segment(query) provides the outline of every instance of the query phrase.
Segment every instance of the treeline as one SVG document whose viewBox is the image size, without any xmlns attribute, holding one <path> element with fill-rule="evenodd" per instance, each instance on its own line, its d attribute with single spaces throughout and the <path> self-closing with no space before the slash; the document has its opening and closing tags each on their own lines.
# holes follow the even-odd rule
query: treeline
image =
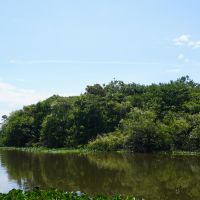
<svg viewBox="0 0 200 200">
<path fill-rule="evenodd" d="M 196 83 L 187 76 L 168 83 L 164 83 L 148 85 L 142 85 L 133 83 L 129 84 L 115 80 L 106 85 L 94 84 L 96 85 L 86 87 L 86 92 L 80 96 L 68 97 L 53 96 L 46 100 L 33 105 L 27 106 L 22 109 L 12 113 L 9 117 L 3 116 L 3 123 L 1 127 L 1 144 L 5 146 L 14 146 L 18 147 L 31 146 L 59 147 L 74 148 L 84 147 L 96 150 L 114 150 L 125 149 L 137 152 L 168 151 L 174 150 L 193 151 L 200 151 L 200 84 Z"/>
</svg>

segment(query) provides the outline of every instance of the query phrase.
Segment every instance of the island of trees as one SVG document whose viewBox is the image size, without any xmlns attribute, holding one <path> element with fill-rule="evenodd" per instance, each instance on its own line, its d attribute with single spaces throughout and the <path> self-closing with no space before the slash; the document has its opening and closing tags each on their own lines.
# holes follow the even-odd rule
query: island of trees
<svg viewBox="0 0 200 200">
<path fill-rule="evenodd" d="M 34 105 L 26 106 L 22 109 L 12 113 L 9 117 L 3 116 L 3 121 L 0 132 L 0 142 L 2 146 L 29 147 L 38 147 L 42 146 L 50 148 L 58 148 L 62 147 L 69 148 L 87 148 L 87 149 L 104 151 L 125 150 L 137 152 L 172 151 L 200 151 L 200 84 L 194 82 L 187 75 L 175 81 L 171 81 L 167 83 L 144 85 L 132 83 L 127 85 L 124 82 L 115 80 L 106 85 L 102 85 L 96 84 L 92 86 L 87 86 L 85 93 L 79 96 L 67 97 L 63 97 L 55 95 Z"/>
</svg>

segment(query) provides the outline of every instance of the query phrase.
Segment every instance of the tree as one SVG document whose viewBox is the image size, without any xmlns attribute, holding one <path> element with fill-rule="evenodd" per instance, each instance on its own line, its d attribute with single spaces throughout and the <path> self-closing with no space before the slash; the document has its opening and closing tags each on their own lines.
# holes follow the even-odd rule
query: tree
<svg viewBox="0 0 200 200">
<path fill-rule="evenodd" d="M 100 84 L 96 84 L 92 86 L 87 86 L 86 89 L 86 94 L 91 94 L 101 96 L 105 96 L 106 94 L 104 89 Z"/>
<path fill-rule="evenodd" d="M 3 123 L 0 130 L 1 136 L 1 144 L 16 146 L 23 146 L 42 145 L 50 147 L 77 147 L 87 145 L 90 141 L 100 148 L 101 144 L 107 146 L 109 149 L 121 147 L 128 148 L 133 151 L 146 152 L 164 150 L 200 150 L 199 142 L 200 106 L 200 85 L 191 80 L 187 75 L 175 81 L 170 81 L 169 83 L 165 83 L 146 85 L 141 85 L 133 83 L 125 84 L 124 82 L 115 80 L 106 85 L 96 84 L 92 86 L 87 86 L 86 93 L 79 96 L 71 97 L 63 97 L 55 95 L 45 100 L 33 105 L 22 107 L 24 108 L 8 116 L 3 116 Z M 114 146 L 109 146 L 109 142 L 113 142 Z"/>
<path fill-rule="evenodd" d="M 16 112 L 11 114 L 11 115 L 8 119 L 8 121 L 4 124 L 2 128 L 2 132 L 6 137 L 5 143 L 9 146 L 16 146 L 20 147 L 25 146 L 34 139 L 33 117 L 27 115 L 22 111 L 18 111 Z"/>
<path fill-rule="evenodd" d="M 127 135 L 127 139 L 125 143 L 126 147 L 127 148 L 133 151 L 140 152 L 149 152 L 161 150 L 169 150 L 170 147 L 169 144 L 170 139 L 168 134 L 166 130 L 164 129 L 165 127 L 158 122 L 156 120 L 156 116 L 154 112 L 150 111 L 144 111 L 137 109 L 133 109 L 129 114 L 128 118 L 125 120 L 121 122 L 122 133 L 123 132 Z"/>
<path fill-rule="evenodd" d="M 73 113 L 71 113 L 71 105 L 69 99 L 60 98 L 56 101 L 52 103 L 50 107 L 51 111 L 51 114 L 47 115 L 43 121 L 42 126 L 41 124 L 40 142 L 42 142 L 44 146 L 51 147 L 62 147 L 67 145 L 68 146 L 72 145 L 74 141 L 71 141 L 71 131 L 73 126 L 74 118 Z"/>
</svg>

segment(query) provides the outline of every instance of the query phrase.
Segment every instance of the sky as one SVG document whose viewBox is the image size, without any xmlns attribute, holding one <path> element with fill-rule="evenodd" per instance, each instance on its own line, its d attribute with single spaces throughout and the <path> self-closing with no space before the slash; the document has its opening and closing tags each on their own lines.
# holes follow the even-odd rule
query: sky
<svg viewBox="0 0 200 200">
<path fill-rule="evenodd" d="M 195 82 L 200 82 L 200 28 L 199 24 L 200 18 L 200 0 L 194 0 L 90 0 L 5 0 L 0 0 L 0 115 L 7 114 L 26 105 L 38 102 L 54 94 L 66 96 L 78 95 L 84 92 L 85 86 L 97 83 L 107 83 L 114 79 L 121 80 L 127 83 L 132 82 L 146 84 L 167 82 L 188 74 Z"/>
</svg>

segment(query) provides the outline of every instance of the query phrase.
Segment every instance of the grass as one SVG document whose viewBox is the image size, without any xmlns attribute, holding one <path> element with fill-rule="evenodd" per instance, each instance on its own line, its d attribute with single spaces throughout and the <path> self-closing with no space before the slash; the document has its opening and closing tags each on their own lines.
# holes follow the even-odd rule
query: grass
<svg viewBox="0 0 200 200">
<path fill-rule="evenodd" d="M 64 192 L 56 190 L 51 189 L 49 190 L 45 190 L 35 189 L 32 191 L 25 191 L 13 189 L 9 193 L 5 194 L 0 194 L 0 200 L 138 200 L 134 197 L 123 197 L 121 196 L 109 197 L 98 195 L 100 196 L 91 197 L 87 195 L 83 194 L 74 193 Z"/>
<path fill-rule="evenodd" d="M 70 148 L 72 149 L 66 148 L 53 148 L 37 147 L 0 147 L 0 150 L 7 150 L 14 151 L 12 150 L 25 152 L 38 153 L 56 153 L 60 154 L 75 153 L 89 153 L 108 152 L 106 151 L 94 150 L 87 148 Z M 119 150 L 117 151 L 108 151 L 111 152 L 124 153 L 128 151 L 123 150 Z"/>
<path fill-rule="evenodd" d="M 52 153 L 59 154 L 76 153 L 98 153 L 107 152 L 124 153 L 135 153 L 133 152 L 128 151 L 124 150 L 112 151 L 107 151 L 95 150 L 84 148 L 69 149 L 65 148 L 54 148 L 36 147 L 0 147 L 0 150 L 12 150 L 25 152 L 38 153 Z M 167 155 L 178 156 L 200 156 L 200 152 L 196 152 L 190 151 L 192 152 L 186 151 L 161 151 L 159 152 L 153 152 L 153 154 Z"/>
<path fill-rule="evenodd" d="M 53 148 L 37 147 L 0 147 L 0 149 L 5 150 L 13 150 L 26 152 L 45 153 L 77 153 L 90 152 L 86 149 L 81 149 L 83 148 L 78 149 L 74 149 L 58 148 Z"/>
<path fill-rule="evenodd" d="M 192 152 L 186 151 L 174 151 L 170 153 L 175 156 L 190 156 L 188 155 L 193 156 L 200 156 L 200 152 L 194 152 L 190 151 Z"/>
</svg>

